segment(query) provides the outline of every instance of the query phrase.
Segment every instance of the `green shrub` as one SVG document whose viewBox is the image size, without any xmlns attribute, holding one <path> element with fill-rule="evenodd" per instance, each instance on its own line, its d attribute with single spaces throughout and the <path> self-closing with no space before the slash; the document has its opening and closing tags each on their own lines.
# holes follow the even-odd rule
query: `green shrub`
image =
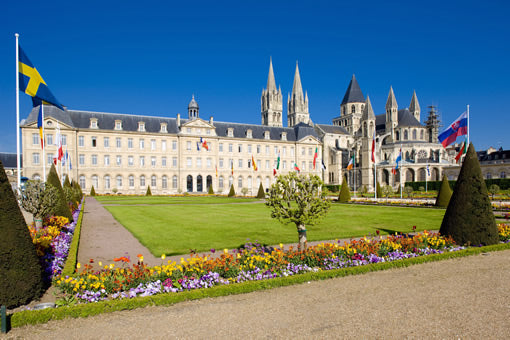
<svg viewBox="0 0 510 340">
<path fill-rule="evenodd" d="M 14 194 L 5 172 L 2 162 L 0 160 L 0 279 L 0 305 L 4 305 L 8 308 L 16 307 L 27 303 L 41 295 L 43 290 L 42 271 L 36 251 L 23 216 L 20 210 Z"/>
<path fill-rule="evenodd" d="M 378 198 L 382 198 L 383 197 L 383 193 L 379 182 L 377 182 L 376 189 L 377 196 Z"/>
<path fill-rule="evenodd" d="M 410 186 L 406 186 L 404 187 L 404 191 L 409 199 L 410 198 L 413 196 L 413 191 L 414 191 L 412 187 Z"/>
<path fill-rule="evenodd" d="M 235 190 L 233 184 L 232 184 L 229 192 L 228 197 L 232 197 L 236 195 Z"/>
<path fill-rule="evenodd" d="M 338 202 L 342 203 L 346 203 L 350 201 L 351 197 L 348 185 L 347 177 L 344 175 L 343 181 L 342 184 L 338 198 Z"/>
<path fill-rule="evenodd" d="M 256 198 L 262 199 L 265 198 L 265 193 L 262 183 L 260 183 L 258 191 Z"/>
<path fill-rule="evenodd" d="M 147 187 L 146 196 L 152 196 L 151 189 L 150 190 L 150 185 Z"/>
<path fill-rule="evenodd" d="M 90 196 L 95 196 L 96 194 L 94 187 L 95 186 L 92 186 L 90 192 Z"/>
<path fill-rule="evenodd" d="M 452 195 L 452 191 L 451 189 L 448 181 L 446 175 L 443 175 L 443 177 L 439 191 L 437 196 L 435 205 L 439 207 L 447 207 Z"/>
<path fill-rule="evenodd" d="M 499 194 L 500 188 L 497 184 L 492 184 L 489 188 L 489 192 L 492 196 L 493 201 L 494 199 L 494 197 L 498 192 Z"/>
<path fill-rule="evenodd" d="M 72 188 L 72 186 L 69 180 L 69 176 L 65 176 L 64 184 L 63 187 Z"/>
<path fill-rule="evenodd" d="M 214 195 L 214 191 L 212 185 L 213 184 L 211 184 L 208 189 L 208 194 L 210 195 Z"/>
<path fill-rule="evenodd" d="M 451 198 L 440 228 L 441 235 L 450 235 L 459 245 L 489 245 L 499 243 L 499 236 L 485 182 L 483 178 L 478 158 L 472 143 L 470 143 Z"/>
<path fill-rule="evenodd" d="M 52 185 L 57 189 L 59 198 L 55 208 L 54 214 L 57 216 L 62 216 L 68 218 L 71 223 L 73 220 L 72 214 L 70 209 L 67 203 L 65 195 L 61 185 L 60 180 L 56 171 L 54 164 L 52 164 L 51 168 L 47 177 L 47 181 L 46 182 Z"/>
</svg>

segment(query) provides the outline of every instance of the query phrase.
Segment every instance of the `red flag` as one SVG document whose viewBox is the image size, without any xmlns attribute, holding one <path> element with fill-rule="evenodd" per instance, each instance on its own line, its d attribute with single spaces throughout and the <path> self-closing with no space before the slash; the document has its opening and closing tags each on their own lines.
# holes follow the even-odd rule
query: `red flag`
<svg viewBox="0 0 510 340">
<path fill-rule="evenodd" d="M 277 174 L 277 173 L 276 169 L 273 169 L 273 175 L 276 176 Z"/>
<path fill-rule="evenodd" d="M 375 162 L 375 135 L 376 135 L 374 130 L 374 132 L 372 144 L 372 152 L 371 156 L 372 162 Z"/>
</svg>

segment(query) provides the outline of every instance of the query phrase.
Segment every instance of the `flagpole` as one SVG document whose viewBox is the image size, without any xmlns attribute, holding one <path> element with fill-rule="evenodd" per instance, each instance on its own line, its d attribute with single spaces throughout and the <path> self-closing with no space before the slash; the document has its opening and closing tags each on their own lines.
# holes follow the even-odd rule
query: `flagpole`
<svg viewBox="0 0 510 340">
<path fill-rule="evenodd" d="M 20 132 L 19 119 L 19 44 L 18 40 L 19 38 L 19 34 L 15 32 L 16 48 L 16 133 L 17 163 L 17 188 L 19 192 L 21 185 L 21 169 L 20 148 L 20 135 L 19 130 Z"/>
<path fill-rule="evenodd" d="M 469 134 L 470 136 L 469 124 L 470 126 L 469 121 L 469 103 L 467 106 L 467 145 L 469 145 L 469 139 L 470 141 Z"/>
<path fill-rule="evenodd" d="M 427 161 L 426 170 L 425 178 L 426 186 L 426 194 L 428 191 L 428 173 L 429 169 L 428 171 L 429 167 L 428 163 Z"/>
<path fill-rule="evenodd" d="M 42 135 L 43 135 L 42 145 L 43 171 L 43 181 L 46 182 L 46 172 L 45 153 L 45 149 L 44 145 L 45 145 L 44 118 L 44 105 L 41 100 L 41 115 Z"/>
<path fill-rule="evenodd" d="M 400 168 L 400 197 L 402 200 L 402 175 L 403 165 L 402 148 L 402 143 L 401 145 L 400 151 L 402 166 Z"/>
<path fill-rule="evenodd" d="M 353 158 L 354 158 L 353 165 L 353 185 L 354 197 L 356 197 L 356 169 L 355 165 L 356 161 L 355 154 L 356 151 L 354 151 Z"/>
</svg>

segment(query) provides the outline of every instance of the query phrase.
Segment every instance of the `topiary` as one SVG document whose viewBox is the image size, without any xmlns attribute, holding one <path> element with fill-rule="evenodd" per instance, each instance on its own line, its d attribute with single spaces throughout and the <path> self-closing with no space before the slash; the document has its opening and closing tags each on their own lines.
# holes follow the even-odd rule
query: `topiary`
<svg viewBox="0 0 510 340">
<path fill-rule="evenodd" d="M 263 199 L 265 198 L 265 193 L 262 183 L 260 183 L 258 191 L 256 198 Z"/>
<path fill-rule="evenodd" d="M 52 164 L 46 182 L 52 185 L 57 189 L 59 198 L 57 203 L 55 207 L 55 211 L 54 212 L 56 216 L 62 216 L 68 218 L 71 223 L 73 220 L 72 214 L 70 209 L 66 201 L 65 195 L 63 190 L 57 173 L 54 164 Z"/>
<path fill-rule="evenodd" d="M 338 202 L 343 203 L 345 203 L 350 201 L 351 197 L 346 176 L 344 176 L 340 192 L 338 198 Z"/>
<path fill-rule="evenodd" d="M 214 195 L 214 191 L 212 185 L 213 184 L 209 185 L 209 190 L 207 190 L 207 193 L 210 195 Z"/>
<path fill-rule="evenodd" d="M 228 197 L 232 197 L 235 196 L 235 190 L 233 185 L 232 183 L 229 194 L 228 193 Z"/>
<path fill-rule="evenodd" d="M 90 196 L 95 196 L 96 194 L 93 184 L 90 191 Z"/>
<path fill-rule="evenodd" d="M 376 189 L 377 198 L 381 198 L 383 197 L 383 193 L 379 182 L 377 182 Z"/>
<path fill-rule="evenodd" d="M 476 152 L 471 142 L 467 152 L 449 203 L 441 225 L 440 234 L 450 236 L 460 245 L 487 245 L 499 243 L 499 236 L 491 204 Z"/>
<path fill-rule="evenodd" d="M 151 189 L 150 190 L 150 185 L 147 187 L 146 196 L 152 196 Z"/>
<path fill-rule="evenodd" d="M 446 208 L 447 207 L 452 195 L 452 191 L 449 184 L 448 180 L 445 174 L 443 174 L 443 176 L 441 184 L 436 200 L 435 206 L 442 207 Z"/>
<path fill-rule="evenodd" d="M 36 251 L 23 216 L 21 212 L 5 172 L 2 162 L 0 160 L 0 264 L 0 305 L 4 305 L 8 308 L 11 308 L 26 304 L 35 298 L 40 297 L 43 291 L 43 282 L 42 271 Z"/>
<path fill-rule="evenodd" d="M 83 197 L 83 193 L 80 186 L 76 181 L 72 180 L 71 185 L 76 191 L 78 195 L 78 201 L 82 201 L 81 200 Z"/>
<path fill-rule="evenodd" d="M 65 178 L 63 187 L 67 187 L 70 188 L 72 187 L 70 182 L 69 180 L 69 176 L 66 176 Z"/>
</svg>

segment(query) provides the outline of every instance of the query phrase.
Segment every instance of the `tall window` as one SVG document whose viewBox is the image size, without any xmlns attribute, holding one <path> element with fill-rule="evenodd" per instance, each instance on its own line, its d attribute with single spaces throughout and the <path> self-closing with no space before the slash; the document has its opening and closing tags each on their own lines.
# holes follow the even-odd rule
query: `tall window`
<svg viewBox="0 0 510 340">
<path fill-rule="evenodd" d="M 230 153 L 233 152 L 233 144 L 229 144 L 229 151 Z"/>
<path fill-rule="evenodd" d="M 223 143 L 219 143 L 219 152 L 223 152 Z"/>
<path fill-rule="evenodd" d="M 243 186 L 243 179 L 244 178 L 240 177 L 238 179 L 238 187 L 240 190 Z"/>
<path fill-rule="evenodd" d="M 172 142 L 172 149 L 175 150 L 177 149 L 177 142 L 178 141 L 174 140 Z"/>
<path fill-rule="evenodd" d="M 119 175 L 116 177 L 117 187 L 118 188 L 122 188 L 122 177 L 123 176 Z"/>
<path fill-rule="evenodd" d="M 121 155 L 117 155 L 116 158 L 116 164 L 117 166 L 121 166 L 122 164 L 122 157 Z"/>
<path fill-rule="evenodd" d="M 167 180 L 167 176 L 165 175 L 163 176 L 162 177 L 162 187 L 163 189 L 167 189 L 168 185 Z"/>
<path fill-rule="evenodd" d="M 144 167 L 145 165 L 145 160 L 144 156 L 140 156 L 139 160 L 140 164 L 140 167 Z"/>
<path fill-rule="evenodd" d="M 258 155 L 261 151 L 261 146 L 259 145 L 257 145 L 256 149 L 257 147 L 257 153 Z"/>
<path fill-rule="evenodd" d="M 134 157 L 132 156 L 128 156 L 128 166 L 133 166 L 134 164 Z"/>
<path fill-rule="evenodd" d="M 65 135 L 61 135 L 61 140 L 62 146 L 66 146 L 67 144 L 67 136 Z"/>
<path fill-rule="evenodd" d="M 177 167 L 177 157 L 173 157 L 172 160 L 172 165 L 173 167 Z"/>
<path fill-rule="evenodd" d="M 241 153 L 242 151 L 242 144 L 239 144 L 238 147 L 238 152 Z"/>
<path fill-rule="evenodd" d="M 84 174 L 83 176 L 82 174 L 79 178 L 79 184 L 82 189 L 85 189 L 86 187 L 86 182 Z"/>
<path fill-rule="evenodd" d="M 84 165 L 85 163 L 85 155 L 83 154 L 79 154 L 79 165 Z"/>
<path fill-rule="evenodd" d="M 199 168 L 203 167 L 202 166 L 201 158 L 199 156 L 196 161 L 198 169 Z"/>
<path fill-rule="evenodd" d="M 223 158 L 220 158 L 219 161 L 219 167 L 222 168 L 223 168 L 224 164 L 224 162 Z"/>
<path fill-rule="evenodd" d="M 178 183 L 177 177 L 175 174 L 172 178 L 172 187 L 173 189 L 177 189 L 177 183 L 178 185 L 177 181 Z"/>
<path fill-rule="evenodd" d="M 161 165 L 164 167 L 168 166 L 167 165 L 167 159 L 164 155 L 161 160 Z"/>
<path fill-rule="evenodd" d="M 355 113 L 356 112 L 355 105 L 352 105 L 351 108 L 351 113 Z"/>
<path fill-rule="evenodd" d="M 266 155 L 269 155 L 270 153 L 270 148 L 271 147 L 267 146 L 266 145 L 265 150 Z"/>
<path fill-rule="evenodd" d="M 207 166 L 206 164 L 207 168 L 211 168 L 212 164 L 211 158 L 207 158 Z"/>
<path fill-rule="evenodd" d="M 154 167 L 156 166 L 156 158 L 157 157 L 153 156 L 151 158 L 151 166 Z"/>
<path fill-rule="evenodd" d="M 142 175 L 140 177 L 140 187 L 144 187 L 145 185 L 145 177 L 146 176 Z"/>
<path fill-rule="evenodd" d="M 156 188 L 157 186 L 157 177 L 154 175 L 152 175 L 151 178 L 151 187 Z"/>
<path fill-rule="evenodd" d="M 144 139 L 140 139 L 139 142 L 139 147 L 142 151 L 144 148 Z"/>
<path fill-rule="evenodd" d="M 51 134 L 46 134 L 46 144 L 49 145 L 53 145 L 53 135 Z"/>
<path fill-rule="evenodd" d="M 222 189 L 223 189 L 224 185 L 224 180 L 223 176 L 220 176 L 219 179 L 219 188 Z"/>
<path fill-rule="evenodd" d="M 128 138 L 128 148 L 131 149 L 133 148 L 133 138 Z"/>
<path fill-rule="evenodd" d="M 192 167 L 192 161 L 191 157 L 188 157 L 186 160 L 187 163 L 187 167 L 190 168 Z"/>
<path fill-rule="evenodd" d="M 104 177 L 104 188 L 106 189 L 110 189 L 110 175 L 109 177 L 108 175 Z"/>
<path fill-rule="evenodd" d="M 97 175 L 93 175 L 92 178 L 92 184 L 96 190 L 98 187 L 98 177 Z"/>
<path fill-rule="evenodd" d="M 157 140 L 153 139 L 151 141 L 151 149 L 152 151 L 156 150 L 156 141 Z"/>
<path fill-rule="evenodd" d="M 129 183 L 129 187 L 132 188 L 134 188 L 134 176 L 132 175 L 131 174 L 128 178 Z"/>
<path fill-rule="evenodd" d="M 109 166 L 110 164 L 110 156 L 108 155 L 104 155 L 104 166 Z"/>
<path fill-rule="evenodd" d="M 191 150 L 191 141 L 187 141 L 187 149 L 188 151 Z"/>
<path fill-rule="evenodd" d="M 109 148 L 109 137 L 104 137 L 104 146 L 105 148 Z"/>
<path fill-rule="evenodd" d="M 33 135 L 32 133 L 32 137 L 33 145 L 38 145 L 40 142 L 40 137 L 38 133 L 34 133 Z"/>
<path fill-rule="evenodd" d="M 39 164 L 40 162 L 40 158 L 39 153 L 33 153 L 32 163 L 35 165 Z"/>
<path fill-rule="evenodd" d="M 92 147 L 96 147 L 97 145 L 97 137 L 91 137 L 91 145 Z"/>
<path fill-rule="evenodd" d="M 92 155 L 91 158 L 91 164 L 93 165 L 97 165 L 97 155 Z"/>
<path fill-rule="evenodd" d="M 78 146 L 80 147 L 84 147 L 84 136 L 79 136 L 78 139 Z"/>
<path fill-rule="evenodd" d="M 53 161 L 54 157 L 53 153 L 48 153 L 46 154 L 47 156 L 47 164 L 53 164 Z M 84 157 L 83 158 L 84 160 Z"/>
<path fill-rule="evenodd" d="M 116 139 L 116 146 L 117 148 L 121 148 L 121 139 L 122 138 L 118 137 Z"/>
<path fill-rule="evenodd" d="M 161 145 L 161 147 L 162 151 L 166 151 L 167 145 L 166 140 L 162 140 Z"/>
</svg>

